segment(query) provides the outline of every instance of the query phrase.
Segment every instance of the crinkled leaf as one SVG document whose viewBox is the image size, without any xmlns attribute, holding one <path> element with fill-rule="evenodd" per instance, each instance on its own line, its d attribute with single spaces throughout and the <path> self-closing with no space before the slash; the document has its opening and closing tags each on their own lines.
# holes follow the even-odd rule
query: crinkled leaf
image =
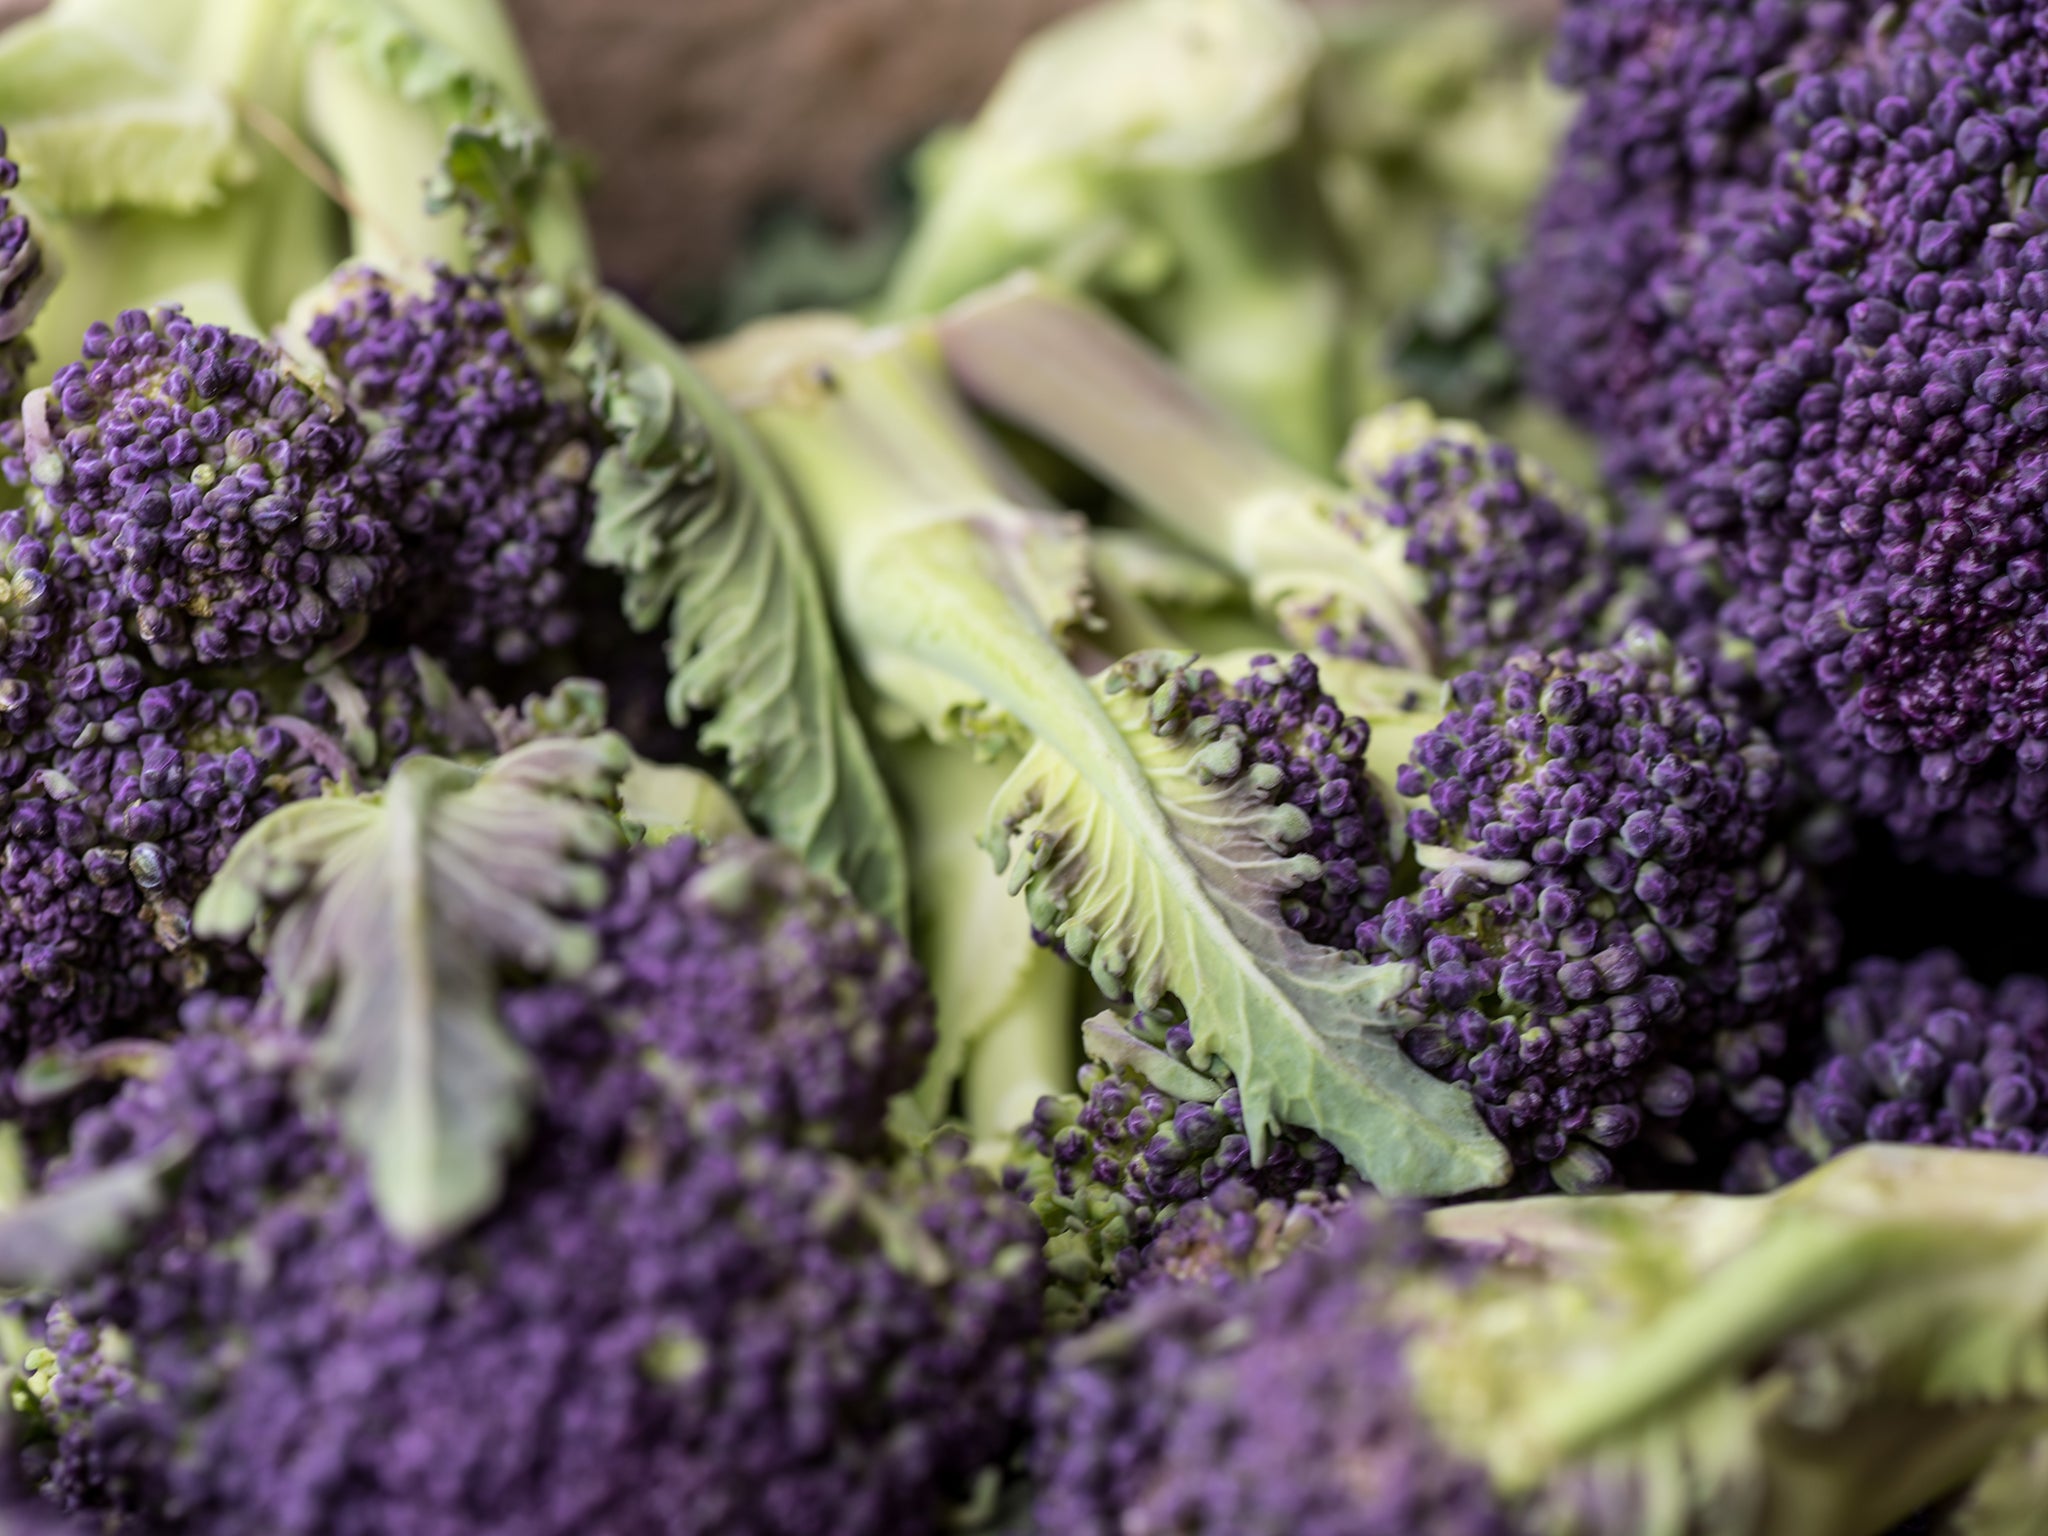
<svg viewBox="0 0 2048 1536">
<path fill-rule="evenodd" d="M 251 177 L 255 166 L 229 100 L 203 80 L 180 70 L 90 14 L 75 16 L 61 9 L 0 31 L 0 103 L 4 103 L 9 148 L 40 208 L 61 217 L 138 208 L 183 214 L 217 205 L 230 187 Z"/>
<path fill-rule="evenodd" d="M 88 1173 L 0 1213 L 0 1289 L 45 1290 L 63 1287 L 95 1263 L 125 1246 L 135 1229 L 162 1208 L 165 1181 L 191 1152 L 189 1141 L 173 1139 L 148 1154 Z"/>
<path fill-rule="evenodd" d="M 1318 872 L 1313 859 L 1287 851 L 1300 836 L 1299 812 L 1275 799 L 1276 784 L 1239 762 L 1226 734 L 1204 741 L 1170 723 L 1175 678 L 1165 657 L 1127 659 L 1099 682 L 1099 710 L 1121 738 L 1117 754 L 1135 766 L 1156 808 L 1152 826 L 1102 794 L 1097 766 L 1041 740 L 1003 789 L 992 816 L 988 842 L 1032 907 L 1034 925 L 1058 938 L 1112 996 L 1128 991 L 1143 1007 L 1170 993 L 1182 1002 L 1194 1028 L 1196 1057 L 1219 1056 L 1235 1074 L 1255 1153 L 1281 1124 L 1311 1128 L 1335 1144 L 1362 1174 L 1390 1194 L 1443 1195 L 1501 1183 L 1509 1173 L 1506 1153 L 1482 1125 L 1468 1093 L 1428 1075 L 1400 1050 L 1391 1000 L 1412 978 L 1403 966 L 1364 966 L 1300 939 L 1281 916 L 1281 897 Z"/>
<path fill-rule="evenodd" d="M 905 855 L 881 777 L 852 709 L 817 577 L 786 490 L 747 429 L 708 389 L 675 345 L 622 301 L 608 296 L 579 358 L 613 442 L 593 473 L 598 507 L 585 557 L 623 574 L 626 616 L 637 627 L 669 626 L 670 714 L 679 724 L 701 717 L 700 743 L 727 757 L 734 790 L 777 839 L 797 850 L 811 867 L 840 877 L 867 906 L 903 926 L 907 902 Z"/>
<path fill-rule="evenodd" d="M 379 1209 L 395 1233 L 428 1243 L 464 1225 L 496 1201 L 505 1161 L 523 1135 L 532 1085 L 532 1068 L 497 1019 L 498 976 L 507 965 L 542 974 L 572 974 L 595 960 L 595 939 L 578 918 L 601 902 L 606 888 L 601 862 L 623 839 L 609 804 L 631 758 L 622 740 L 608 735 L 527 742 L 480 769 L 422 755 L 401 761 L 379 796 L 302 802 L 275 813 L 244 837 L 194 911 L 195 931 L 220 939 L 256 935 L 291 1020 L 324 1022 L 321 1056 L 339 1086 L 344 1132 L 365 1158 Z"/>
</svg>

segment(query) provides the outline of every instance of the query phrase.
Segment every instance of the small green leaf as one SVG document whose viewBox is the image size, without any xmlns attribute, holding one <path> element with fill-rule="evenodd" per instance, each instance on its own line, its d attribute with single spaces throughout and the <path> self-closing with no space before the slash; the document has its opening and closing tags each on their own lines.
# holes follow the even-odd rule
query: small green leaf
<svg viewBox="0 0 2048 1536">
<path fill-rule="evenodd" d="M 903 927 L 907 904 L 905 855 L 881 777 L 851 706 L 818 580 L 786 492 L 745 426 L 713 395 L 672 342 L 617 297 L 606 297 L 580 360 L 614 444 L 593 473 L 599 506 L 586 553 L 591 563 L 623 573 L 626 617 L 639 628 L 669 625 L 670 715 L 680 724 L 701 716 L 700 743 L 729 761 L 733 789 L 778 840 L 797 850 L 812 868 L 838 876 L 870 908 Z"/>
<path fill-rule="evenodd" d="M 291 1021 L 324 1021 L 320 1058 L 339 1090 L 344 1133 L 365 1158 L 378 1207 L 395 1233 L 424 1244 L 453 1232 L 495 1203 L 505 1162 L 525 1132 L 532 1068 L 497 1019 L 498 974 L 506 965 L 542 975 L 573 975 L 595 961 L 596 940 L 579 919 L 605 899 L 604 861 L 624 840 L 610 804 L 632 758 L 621 739 L 608 735 L 532 740 L 478 769 L 421 754 L 402 760 L 378 796 L 301 802 L 271 815 L 244 837 L 194 911 L 194 931 L 219 939 L 255 935 Z"/>
</svg>

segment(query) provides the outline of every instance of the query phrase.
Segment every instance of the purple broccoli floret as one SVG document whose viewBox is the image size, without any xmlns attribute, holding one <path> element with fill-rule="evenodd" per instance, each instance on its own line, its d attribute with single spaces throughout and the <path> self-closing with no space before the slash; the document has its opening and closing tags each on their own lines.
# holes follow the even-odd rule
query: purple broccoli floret
<svg viewBox="0 0 2048 1536">
<path fill-rule="evenodd" d="M 66 1297 L 76 1327 L 119 1351 L 120 1373 L 85 1365 L 92 1344 L 70 1343 L 43 1402 L 57 1438 L 44 1485 L 62 1504 L 110 1518 L 112 1529 L 221 1536 L 412 1531 L 517 1536 L 936 1532 L 982 1471 L 1003 1460 L 1027 1411 L 1044 1279 L 1032 1217 L 941 1148 L 893 1167 L 836 1149 L 879 1147 L 882 1096 L 914 1082 L 930 1026 L 903 944 L 772 847 L 741 839 L 707 851 L 688 839 L 629 855 L 586 982 L 512 990 L 503 1015 L 540 1074 L 534 1126 L 498 1204 L 469 1228 L 422 1252 L 381 1225 L 362 1166 L 302 1074 L 314 1049 L 266 1004 L 196 998 L 165 1069 L 80 1122 L 68 1176 L 189 1144 L 167 1208 L 132 1248 Z"/>
<path fill-rule="evenodd" d="M 1877 1141 L 2029 1153 L 2048 1151 L 2048 980 L 2020 974 L 1991 987 L 1972 980 L 1955 954 L 1937 949 L 1905 963 L 1881 958 L 1860 961 L 1824 1002 L 1825 1054 L 1817 1067 L 1794 1087 L 1783 1130 L 1774 1140 L 1748 1145 L 1732 1169 L 1732 1183 L 1743 1189 L 1767 1189 L 1797 1177 L 1855 1144 Z"/>
<path fill-rule="evenodd" d="M 2041 436 L 2048 427 L 2048 203 L 2034 165 L 2048 110 L 2041 6 L 2013 3 L 1652 4 L 1588 1 L 1568 21 L 1561 60 L 1588 100 L 1544 214 L 1524 284 L 1521 330 L 1547 386 L 1605 437 L 1617 468 L 1652 510 L 1681 520 L 1720 570 L 1690 595 L 1753 653 L 1759 679 L 1785 703 L 1777 734 L 1822 795 L 1885 825 L 1909 855 L 2038 887 L 2048 881 L 2048 463 Z"/>
<path fill-rule="evenodd" d="M 77 556 L 85 583 L 112 598 L 115 612 L 156 663 L 171 668 L 307 656 L 390 597 L 399 562 L 398 533 L 376 493 L 363 431 L 348 411 L 293 374 L 273 347 L 217 326 L 197 324 L 175 310 L 128 311 L 113 325 L 95 324 L 85 335 L 82 360 L 66 365 L 24 404 L 25 466 L 41 497 L 31 502 L 30 538 Z"/>
<path fill-rule="evenodd" d="M 1078 1073 L 1079 1093 L 1042 1098 L 1019 1135 L 1018 1162 L 1006 1171 L 1006 1182 L 1029 1202 L 1047 1231 L 1047 1252 L 1060 1288 L 1055 1321 L 1069 1326 L 1095 1313 L 1108 1291 L 1136 1275 L 1155 1236 L 1180 1209 L 1239 1181 L 1257 1198 L 1283 1199 L 1337 1190 L 1350 1172 L 1335 1148 L 1308 1130 L 1282 1129 L 1254 1169 L 1235 1081 L 1219 1062 L 1199 1069 L 1189 1061 L 1193 1031 L 1166 1009 L 1122 1019 L 1109 1014 L 1088 1024 L 1085 1038 L 1091 1056 Z"/>
<path fill-rule="evenodd" d="M 475 656 L 515 665 L 571 642 L 579 625 L 569 589 L 591 518 L 590 476 L 598 431 L 576 397 L 553 387 L 538 361 L 538 350 L 515 324 L 508 297 L 489 279 L 437 269 L 430 290 L 409 293 L 367 268 L 345 272 L 307 333 L 365 428 L 392 448 L 383 481 L 404 546 L 406 573 L 392 609 L 407 638 L 455 661 Z"/>
<path fill-rule="evenodd" d="M 1437 654 L 1449 673 L 1490 662 L 1520 649 L 1593 645 L 1614 632 L 1609 617 L 1620 590 L 1619 571 L 1589 507 L 1554 475 L 1506 443 L 1459 422 L 1430 422 L 1418 441 L 1375 452 L 1375 421 L 1368 420 L 1345 456 L 1346 478 L 1364 490 L 1376 515 L 1406 535 L 1405 560 L 1424 588 L 1420 608 L 1437 636 Z M 1368 660 L 1396 661 L 1367 629 L 1346 633 L 1330 627 L 1318 639 L 1323 650 Z"/>
<path fill-rule="evenodd" d="M 1708 1151 L 1730 1124 L 1775 1123 L 1786 1102 L 1777 1064 L 1835 956 L 1836 929 L 1777 836 L 1788 785 L 1778 753 L 1761 731 L 1707 687 L 1702 668 L 1653 631 L 1636 628 L 1613 650 L 1522 655 L 1456 680 L 1444 719 L 1420 736 L 1396 779 L 1425 878 L 1357 931 L 1358 948 L 1370 959 L 1414 968 L 1394 1007 L 1413 1022 L 1402 1038 L 1409 1055 L 1435 1074 L 1469 1085 L 1487 1122 L 1521 1164 L 1574 1191 L 1614 1181 L 1617 1153 L 1638 1143 L 1672 1157 Z M 1705 1131 L 1696 1150 L 1684 1142 L 1689 1120 Z"/>
<path fill-rule="evenodd" d="M 1144 1293 L 1128 1310 L 1060 1346 L 1037 1403 L 1033 1457 L 1036 1529 L 1071 1536 L 1123 1536 L 1140 1531 L 1206 1536 L 1268 1530 L 1301 1536 L 1510 1536 L 1520 1528 L 1494 1497 L 1485 1471 L 1443 1446 L 1412 1399 L 1402 1329 L 1389 1306 L 1391 1279 L 1432 1267 L 1452 1272 L 1460 1265 L 1429 1240 L 1414 1213 L 1373 1203 L 1346 1207 L 1328 1237 L 1257 1281 L 1162 1286 Z"/>
</svg>

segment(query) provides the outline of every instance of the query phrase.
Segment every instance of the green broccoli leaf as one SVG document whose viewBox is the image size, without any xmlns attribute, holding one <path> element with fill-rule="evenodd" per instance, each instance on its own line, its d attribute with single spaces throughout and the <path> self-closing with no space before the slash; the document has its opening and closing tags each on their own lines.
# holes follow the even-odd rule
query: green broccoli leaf
<svg viewBox="0 0 2048 1536">
<path fill-rule="evenodd" d="M 606 735 L 529 741 L 478 769 L 420 754 L 401 761 L 379 795 L 305 801 L 277 811 L 244 836 L 194 911 L 194 931 L 215 938 L 255 937 L 291 1021 L 325 1020 L 320 1057 L 339 1086 L 343 1131 L 366 1160 L 378 1207 L 395 1233 L 422 1244 L 445 1236 L 490 1207 L 502 1186 L 503 1165 L 523 1134 L 533 1085 L 530 1065 L 497 1018 L 498 975 L 505 965 L 544 975 L 573 975 L 595 961 L 595 939 L 577 919 L 605 897 L 601 860 L 624 841 L 608 805 L 631 761 L 623 740 Z"/>
<path fill-rule="evenodd" d="M 1537 1499 L 1551 1524 L 1596 1536 L 1688 1536 L 1701 1532 L 1777 1536 L 1880 1531 L 1968 1480 L 2012 1434 L 2040 1426 L 2048 1403 L 2048 1172 L 2036 1157 L 1871 1143 L 1766 1198 L 1684 1194 L 1559 1197 L 1442 1209 L 1429 1218 L 1437 1235 L 1507 1259 L 1477 1280 L 1407 1297 L 1411 1379 L 1438 1430 L 1488 1466 L 1505 1492 Z"/>
<path fill-rule="evenodd" d="M 848 698 L 824 601 L 798 519 L 778 477 L 745 426 L 705 384 L 674 343 L 621 299 L 607 295 L 576 358 L 614 442 L 593 472 L 598 510 L 585 554 L 591 563 L 623 573 L 626 617 L 638 628 L 669 625 L 670 715 L 680 724 L 702 715 L 701 743 L 728 758 L 734 790 L 777 839 L 797 850 L 811 867 L 840 877 L 868 907 L 904 927 L 908 884 L 904 852 L 883 782 Z"/>
<path fill-rule="evenodd" d="M 1334 951 L 1315 951 L 1286 927 L 1280 903 L 1316 866 L 1286 850 L 1308 830 L 1300 814 L 1276 802 L 1278 771 L 1248 763 L 1234 740 L 1180 721 L 1175 670 L 1158 654 L 1133 659 L 1092 684 L 1071 663 L 1027 546 L 1049 515 L 1008 502 L 988 444 L 945 383 L 933 337 L 925 329 L 876 334 L 798 365 L 755 403 L 751 418 L 794 482 L 832 576 L 839 620 L 870 681 L 885 690 L 911 666 L 941 674 L 1019 723 L 1036 741 L 1000 795 L 988 842 L 1028 901 L 1034 925 L 1060 939 L 1112 995 L 1130 990 L 1143 1003 L 1173 992 L 1198 1025 L 1200 1050 L 1221 1055 L 1237 1076 L 1256 1153 L 1282 1121 L 1319 1130 L 1384 1189 L 1439 1195 L 1501 1182 L 1508 1163 L 1463 1090 L 1433 1079 L 1398 1050 L 1387 1000 L 1399 984 L 1395 971 L 1348 964 Z"/>
<path fill-rule="evenodd" d="M 1316 873 L 1315 861 L 1286 851 L 1304 832 L 1294 808 L 1274 802 L 1279 770 L 1245 765 L 1227 733 L 1207 739 L 1174 721 L 1175 658 L 1141 655 L 1120 662 L 1100 682 L 1100 713 L 1119 731 L 1125 758 L 1142 778 L 1172 841 L 1105 798 L 1092 759 L 1041 740 L 996 801 L 988 841 L 1000 864 L 1017 855 L 1011 885 L 1025 893 L 1035 926 L 1059 939 L 1112 997 L 1128 990 L 1143 1008 L 1172 993 L 1195 1025 L 1195 1054 L 1220 1056 L 1235 1073 L 1255 1154 L 1282 1124 L 1313 1127 L 1378 1187 L 1394 1193 L 1441 1195 L 1502 1181 L 1506 1156 L 1480 1124 L 1467 1093 L 1417 1068 L 1398 1047 L 1391 1002 L 1413 979 L 1403 966 L 1363 966 L 1302 940 L 1283 920 L 1279 897 Z"/>
<path fill-rule="evenodd" d="M 340 173 L 356 231 L 356 254 L 389 265 L 431 259 L 466 267 L 478 260 L 533 266 L 552 279 L 590 279 L 596 265 L 568 166 L 557 153 L 511 24 L 497 0 L 298 0 L 294 16 L 307 61 L 307 114 L 311 137 Z"/>
</svg>

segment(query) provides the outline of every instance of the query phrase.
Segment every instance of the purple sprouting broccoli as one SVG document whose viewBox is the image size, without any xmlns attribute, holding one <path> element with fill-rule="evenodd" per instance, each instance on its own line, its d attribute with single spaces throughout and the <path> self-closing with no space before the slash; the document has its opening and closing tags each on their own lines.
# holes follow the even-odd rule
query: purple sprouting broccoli
<svg viewBox="0 0 2048 1536">
<path fill-rule="evenodd" d="M 576 979 L 506 987 L 496 1010 L 536 1079 L 531 1124 L 494 1203 L 425 1246 L 392 1235 L 373 1178 L 319 1085 L 317 1044 L 283 1024 L 276 1003 L 199 997 L 160 1070 L 83 1119 L 47 1200 L 120 1168 L 174 1163 L 158 1213 L 68 1289 L 39 1396 L 50 1440 L 37 1462 L 47 1494 L 113 1529 L 229 1536 L 407 1530 L 535 1536 L 712 1532 L 746 1536 L 932 1532 L 1011 1449 L 1028 1407 L 1044 1277 L 1031 1215 L 942 1147 L 891 1166 L 880 1157 L 884 1098 L 914 1083 L 930 1038 L 929 1005 L 902 941 L 775 846 L 742 837 L 707 848 L 688 838 L 622 855 L 595 923 L 596 954 Z"/>
<path fill-rule="evenodd" d="M 389 599 L 399 570 L 399 535 L 376 491 L 369 441 L 351 413 L 302 378 L 267 344 L 168 310 L 130 312 L 86 332 L 81 357 L 24 402 L 23 461 L 35 488 L 26 535 L 58 559 L 75 560 L 78 584 L 109 597 L 126 631 L 161 666 L 174 668 L 308 656 Z"/>
<path fill-rule="evenodd" d="M 2017 974 L 1992 987 L 1972 980 L 1953 952 L 1933 951 L 1907 962 L 1873 958 L 1859 962 L 1824 1004 L 1825 1049 L 1819 1064 L 1794 1086 L 1783 1129 L 1775 1138 L 1747 1145 L 1731 1170 L 1731 1184 L 1748 1190 L 1772 1188 L 1863 1142 L 1893 1142 L 2026 1153 L 2048 1152 L 2048 980 Z"/>
<path fill-rule="evenodd" d="M 5 129 L 0 129 L 0 453 L 5 451 L 11 429 L 34 355 L 26 336 L 47 291 L 47 274 L 40 246 L 26 216 L 8 196 L 18 183 L 18 167 L 8 158 Z"/>
<path fill-rule="evenodd" d="M 1140 1295 L 1131 1307 L 1059 1347 L 1038 1400 L 1033 1457 L 1036 1529 L 1074 1536 L 1120 1536 L 1134 1530 L 1202 1536 L 1253 1530 L 1287 1531 L 1293 1536 L 1511 1536 L 1520 1529 L 1493 1492 L 1485 1468 L 1445 1447 L 1413 1400 L 1402 1332 L 1388 1304 L 1401 1279 L 1456 1262 L 1427 1236 L 1413 1213 L 1372 1203 L 1347 1207 L 1327 1240 L 1252 1283 L 1163 1284 Z"/>
<path fill-rule="evenodd" d="M 1560 60 L 1587 100 L 1534 237 L 1518 322 L 1538 378 L 1604 437 L 1619 477 L 1653 514 L 1679 520 L 1712 562 L 1692 562 L 1689 599 L 1752 652 L 1759 679 L 1785 704 L 1775 732 L 1820 793 L 1885 826 L 1909 856 L 2048 887 L 2048 553 L 2042 432 L 2048 428 L 2048 185 L 2037 178 L 2048 53 L 2037 5 L 1966 0 L 1790 5 L 1588 0 L 1567 20 Z"/>
<path fill-rule="evenodd" d="M 1614 1181 L 1622 1148 L 1683 1160 L 1709 1155 L 1731 1129 L 1777 1121 L 1787 1096 L 1778 1066 L 1838 948 L 1835 926 L 1778 836 L 1790 782 L 1776 749 L 1758 728 L 1708 688 L 1703 669 L 1654 631 L 1637 626 L 1612 650 L 1526 654 L 1456 680 L 1446 714 L 1418 737 L 1397 779 L 1423 881 L 1358 928 L 1357 947 L 1371 961 L 1409 968 L 1395 999 L 1407 1052 L 1429 1070 L 1469 1086 L 1486 1121 L 1523 1168 L 1569 1191 Z"/>
<path fill-rule="evenodd" d="M 1326 481 L 1285 460 L 1201 395 L 1165 360 L 1108 314 L 1020 279 L 969 300 L 938 323 L 947 361 L 967 396 L 1085 466 L 1170 531 L 1237 572 L 1291 645 L 1451 675 L 1516 647 L 1595 643 L 1608 635 L 1621 584 L 1601 512 L 1544 467 L 1469 423 L 1441 420 L 1419 402 L 1392 407 L 1358 422 L 1340 466 L 1345 484 Z"/>
<path fill-rule="evenodd" d="M 1254 1168 L 1235 1081 L 1219 1062 L 1198 1068 L 1189 1058 L 1194 1032 L 1167 1007 L 1124 1018 L 1104 1013 L 1083 1027 L 1088 1058 L 1079 1074 L 1079 1093 L 1041 1098 L 1030 1123 L 1020 1130 L 1015 1162 L 1005 1173 L 1006 1182 L 1028 1201 L 1047 1231 L 1046 1253 L 1056 1284 L 1053 1323 L 1064 1327 L 1084 1321 L 1140 1271 L 1150 1245 L 1178 1211 L 1238 1182 L 1255 1197 L 1285 1201 L 1339 1189 L 1350 1172 L 1332 1145 L 1307 1131 L 1283 1127 Z"/>
<path fill-rule="evenodd" d="M 476 657 L 516 665 L 571 642 L 578 626 L 569 588 L 592 517 L 590 477 L 599 437 L 578 392 L 565 391 L 542 365 L 547 348 L 520 323 L 518 297 L 487 278 L 437 268 L 426 291 L 410 292 L 370 268 L 347 268 L 334 279 L 305 335 L 367 431 L 390 450 L 383 481 L 404 548 L 405 574 L 391 608 L 407 639 L 455 661 Z"/>
</svg>

